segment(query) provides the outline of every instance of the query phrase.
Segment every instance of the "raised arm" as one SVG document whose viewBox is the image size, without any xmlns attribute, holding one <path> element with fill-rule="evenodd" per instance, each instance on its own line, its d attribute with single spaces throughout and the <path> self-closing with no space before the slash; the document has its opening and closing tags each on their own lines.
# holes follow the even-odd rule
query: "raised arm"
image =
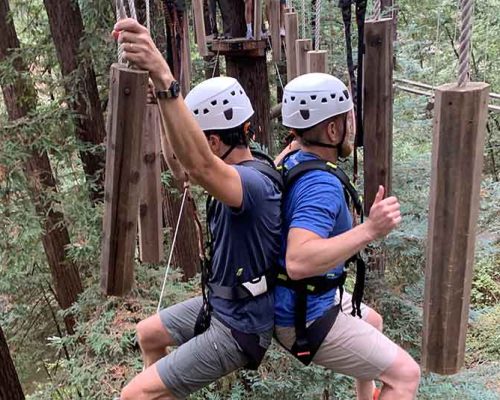
<svg viewBox="0 0 500 400">
<path fill-rule="evenodd" d="M 236 169 L 226 164 L 212 153 L 204 134 L 183 101 L 183 96 L 171 99 L 159 100 L 159 104 L 164 125 L 163 135 L 167 135 L 167 140 L 171 145 L 173 152 L 190 177 L 216 198 L 228 205 L 234 207 L 241 207 L 243 195 L 241 180 Z M 168 90 L 174 78 L 166 62 L 152 40 L 146 28 L 132 19 L 122 19 L 115 25 L 114 34 L 123 45 L 124 57 L 138 67 L 149 71 L 154 84 L 157 90 Z"/>
</svg>

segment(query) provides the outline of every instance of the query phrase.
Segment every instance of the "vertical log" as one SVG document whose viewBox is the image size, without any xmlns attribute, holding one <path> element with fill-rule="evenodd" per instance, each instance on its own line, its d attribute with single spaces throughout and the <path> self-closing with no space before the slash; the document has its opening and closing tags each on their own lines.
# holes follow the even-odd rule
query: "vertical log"
<svg viewBox="0 0 500 400">
<path fill-rule="evenodd" d="M 0 366 L 1 364 L 0 373 L 0 400 L 24 400 L 25 398 L 14 364 L 11 357 L 5 336 L 1 327 L 0 328 Z"/>
<path fill-rule="evenodd" d="M 375 198 L 379 185 L 383 185 L 386 191 L 386 195 L 390 195 L 392 188 L 392 148 L 393 112 L 393 90 L 392 86 L 393 60 L 392 20 L 387 18 L 376 21 L 366 21 L 365 26 L 364 84 L 364 113 L 363 117 L 364 133 L 364 186 L 365 214 L 368 215 L 371 206 Z"/>
<path fill-rule="evenodd" d="M 289 82 L 297 76 L 296 48 L 295 44 L 298 37 L 298 16 L 296 12 L 285 13 L 284 19 L 285 29 L 286 34 L 285 39 L 286 48 L 287 68 L 287 78 Z"/>
<path fill-rule="evenodd" d="M 184 97 L 190 91 L 191 83 L 191 66 L 192 68 L 191 60 L 189 32 L 188 16 L 187 12 L 184 12 L 182 20 L 182 38 L 181 42 L 182 47 L 181 52 L 181 76 L 180 80 L 181 90 Z"/>
<path fill-rule="evenodd" d="M 208 47 L 207 47 L 205 31 L 206 32 L 204 13 L 203 0 L 193 0 L 193 7 L 195 28 L 196 38 L 199 54 L 203 57 L 209 56 Z"/>
<path fill-rule="evenodd" d="M 303 75 L 303 74 L 307 73 L 307 53 L 312 50 L 312 39 L 297 39 L 295 43 L 296 49 L 296 64 L 297 76 Z"/>
<path fill-rule="evenodd" d="M 425 370 L 443 374 L 454 374 L 464 365 L 464 353 L 469 311 L 477 222 L 480 198 L 480 187 L 482 171 L 489 85 L 482 83 L 470 83 L 462 88 L 449 84 L 438 87 L 435 93 L 435 108 L 429 219 L 426 273 L 425 281 L 423 341 L 422 364 Z"/>
<path fill-rule="evenodd" d="M 260 143 L 264 145 L 272 152 L 272 141 L 270 129 L 270 119 L 269 115 L 270 105 L 270 92 L 268 78 L 266 56 L 251 57 L 241 56 L 232 56 L 226 55 L 226 71 L 227 75 L 238 79 L 250 99 L 256 113 L 251 120 L 256 133 L 256 140 Z"/>
<path fill-rule="evenodd" d="M 113 64 L 111 68 L 109 133 L 107 147 L 105 186 L 105 206 L 103 222 L 103 244 L 101 266 L 101 289 L 108 295 L 124 295 L 131 289 L 133 282 L 135 249 L 137 229 L 137 215 L 139 206 L 141 141 L 149 74 L 145 71 L 133 70 L 119 64 Z"/>
<path fill-rule="evenodd" d="M 272 57 L 273 61 L 277 62 L 281 60 L 281 47 L 280 24 L 280 0 L 270 0 L 269 19 L 272 47 Z"/>
<path fill-rule="evenodd" d="M 307 60 L 307 72 L 310 73 L 315 72 L 319 72 L 326 73 L 327 69 L 327 50 L 318 50 L 316 51 L 308 51 L 306 56 Z"/>
<path fill-rule="evenodd" d="M 254 32 L 255 40 L 261 40 L 262 32 L 262 1 L 264 0 L 253 0 L 254 2 Z"/>
<path fill-rule="evenodd" d="M 140 258 L 142 262 L 158 264 L 163 258 L 163 236 L 161 182 L 161 171 L 160 140 L 161 124 L 158 106 L 155 104 L 148 104 L 146 107 L 143 129 L 141 159 L 142 164 L 141 177 L 141 183 L 139 213 L 139 244 Z"/>
</svg>

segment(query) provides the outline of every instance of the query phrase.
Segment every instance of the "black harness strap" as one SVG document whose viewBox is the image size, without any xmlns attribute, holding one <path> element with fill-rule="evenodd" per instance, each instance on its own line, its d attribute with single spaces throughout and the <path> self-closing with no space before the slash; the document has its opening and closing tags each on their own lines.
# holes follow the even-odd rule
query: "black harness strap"
<svg viewBox="0 0 500 400">
<path fill-rule="evenodd" d="M 231 287 L 219 285 L 209 281 L 212 274 L 212 261 L 214 253 L 213 240 L 212 232 L 210 228 L 210 222 L 213 218 L 216 205 L 215 199 L 209 194 L 206 203 L 207 242 L 205 246 L 205 258 L 202 266 L 201 281 L 203 304 L 196 321 L 194 329 L 194 335 L 196 336 L 206 331 L 210 326 L 213 309 L 209 301 L 208 292 L 218 297 L 228 300 L 241 300 L 254 297 L 252 293 L 242 285 Z M 260 345 L 260 337 L 256 334 L 249 334 L 230 327 L 233 336 L 247 357 L 249 361 L 246 368 L 251 369 L 257 369 L 261 362 L 267 349 Z M 261 160 L 251 160 L 240 163 L 242 165 L 253 168 L 270 179 L 281 192 L 283 188 L 283 183 L 281 174 L 275 169 L 273 161 L 267 155 L 259 153 L 253 155 Z M 265 271 L 264 276 L 255 279 L 266 279 L 269 290 L 274 284 L 276 273 L 274 266 L 272 266 Z"/>
<path fill-rule="evenodd" d="M 335 277 L 323 276 L 314 277 L 293 281 L 285 272 L 278 275 L 277 285 L 284 286 L 294 290 L 296 294 L 295 323 L 296 340 L 291 350 L 293 355 L 306 365 L 310 364 L 321 344 L 332 327 L 341 308 L 344 283 L 347 275 L 345 271 L 340 275 Z M 328 172 L 336 176 L 342 184 L 347 204 L 352 203 L 354 208 L 363 220 L 363 205 L 361 199 L 349 178 L 342 169 L 333 163 L 318 159 L 302 162 L 288 170 L 283 167 L 284 163 L 280 165 L 282 172 L 285 190 L 289 189 L 297 179 L 309 171 L 320 170 Z M 311 325 L 307 327 L 307 296 L 323 294 L 337 287 L 340 293 L 340 302 L 327 311 L 322 317 L 315 320 Z M 356 262 L 356 281 L 352 297 L 352 315 L 361 317 L 360 307 L 364 289 L 365 271 L 365 264 L 359 253 L 345 262 L 346 269 L 352 263 Z"/>
</svg>

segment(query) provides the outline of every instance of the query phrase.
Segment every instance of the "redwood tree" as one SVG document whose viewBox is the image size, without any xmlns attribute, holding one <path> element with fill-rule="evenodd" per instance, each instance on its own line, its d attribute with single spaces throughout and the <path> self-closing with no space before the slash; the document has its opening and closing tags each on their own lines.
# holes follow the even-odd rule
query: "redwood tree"
<svg viewBox="0 0 500 400">
<path fill-rule="evenodd" d="M 49 158 L 46 152 L 31 149 L 23 168 L 36 211 L 42 222 L 42 241 L 53 281 L 58 303 L 62 309 L 66 309 L 76 301 L 77 297 L 82 291 L 82 286 L 77 267 L 67 258 L 65 249 L 70 243 L 69 234 L 64 222 L 64 215 L 56 209 L 58 208 L 51 194 L 57 192 L 56 183 L 51 167 Z M 27 67 L 20 56 L 15 56 L 12 61 L 12 66 L 17 73 L 13 81 L 1 82 L 2 89 L 9 120 L 14 121 L 25 117 L 36 108 L 37 98 L 35 89 L 33 84 L 27 76 Z M 21 48 L 12 19 L 8 17 L 10 13 L 8 0 L 0 0 L 0 62 L 4 61 Z M 68 332 L 72 333 L 74 322 L 70 316 L 65 319 Z"/>
<path fill-rule="evenodd" d="M 259 56 L 248 56 L 237 53 L 233 54 L 228 53 L 226 56 L 226 71 L 227 75 L 236 78 L 242 85 L 250 99 L 255 111 L 255 115 L 252 119 L 252 124 L 256 132 L 256 140 L 267 147 L 272 152 L 272 135 L 270 131 L 270 92 L 266 59 L 265 55 Z M 246 30 L 244 11 L 245 6 L 243 1 L 221 0 L 220 5 L 224 23 L 224 31 L 234 37 L 244 37 Z"/>
<path fill-rule="evenodd" d="M 105 125 L 94 71 L 90 57 L 87 52 L 81 52 L 81 43 L 84 37 L 84 26 L 79 6 L 77 0 L 43 0 L 48 16 L 52 37 L 56 50 L 63 77 L 67 78 L 66 85 L 67 96 L 72 99 L 71 107 L 75 114 L 76 120 L 76 131 L 78 139 L 84 144 L 92 146 L 97 146 L 103 143 L 105 136 Z M 80 155 L 85 173 L 89 182 L 95 182 L 91 187 L 91 196 L 93 200 L 103 199 L 103 170 L 105 161 L 103 151 L 95 151 L 81 150 Z"/>
<path fill-rule="evenodd" d="M 23 392 L 14 364 L 10 355 L 9 349 L 2 329 L 0 325 L 0 399 L 4 400 L 24 400 L 25 398 Z"/>
</svg>

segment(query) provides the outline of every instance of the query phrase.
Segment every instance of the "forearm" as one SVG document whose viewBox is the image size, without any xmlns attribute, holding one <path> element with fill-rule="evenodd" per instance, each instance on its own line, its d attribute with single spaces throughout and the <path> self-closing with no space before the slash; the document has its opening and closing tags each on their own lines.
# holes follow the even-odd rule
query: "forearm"
<svg viewBox="0 0 500 400">
<path fill-rule="evenodd" d="M 346 261 L 355 254 L 360 251 L 369 243 L 373 240 L 373 236 L 363 223 L 350 230 L 340 235 L 326 239 L 321 238 L 310 240 L 301 244 L 294 243 L 292 246 L 289 241 L 286 259 L 286 264 L 287 270 L 292 279 L 301 279 L 309 277 L 323 275 L 336 266 Z"/>
<path fill-rule="evenodd" d="M 196 122 L 190 111 L 186 106 L 182 97 L 182 95 L 175 99 L 159 100 L 160 111 L 162 115 L 163 128 L 163 135 L 166 135 L 166 143 L 169 143 L 173 152 L 188 174 L 193 176 L 210 167 L 213 163 L 215 157 L 209 147 L 204 134 Z M 154 83 L 156 88 L 160 90 L 165 90 L 169 88 L 173 79 L 170 74 L 165 74 L 161 78 L 157 78 Z"/>
<path fill-rule="evenodd" d="M 293 140 L 290 144 L 285 147 L 280 154 L 274 159 L 275 165 L 279 165 L 285 156 L 293 151 L 300 149 L 300 144 L 297 140 Z"/>
</svg>

